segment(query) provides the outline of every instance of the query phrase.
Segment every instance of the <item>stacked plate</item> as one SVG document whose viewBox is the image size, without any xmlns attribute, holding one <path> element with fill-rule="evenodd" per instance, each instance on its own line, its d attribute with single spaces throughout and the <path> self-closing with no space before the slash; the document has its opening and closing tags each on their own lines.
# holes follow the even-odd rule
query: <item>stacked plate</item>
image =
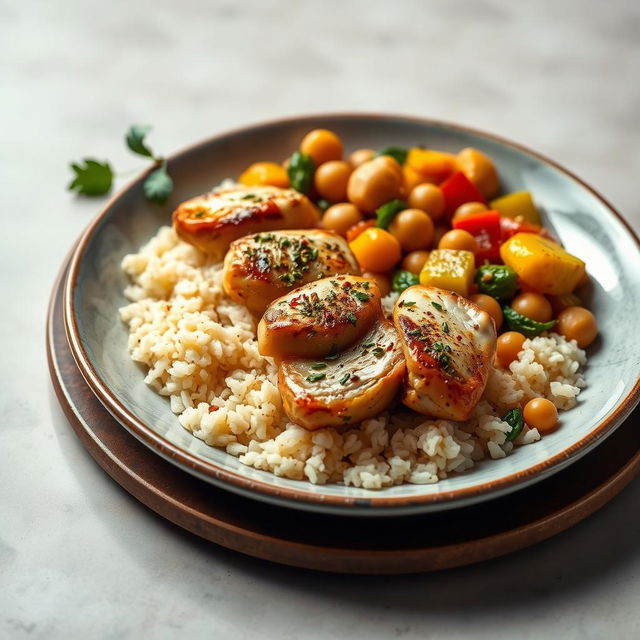
<svg viewBox="0 0 640 640">
<path fill-rule="evenodd" d="M 615 210 L 591 188 L 555 163 L 517 145 L 486 134 L 443 123 L 392 116 L 338 115 L 292 119 L 246 128 L 212 138 L 171 158 L 168 164 L 177 189 L 166 207 L 153 206 L 143 197 L 143 175 L 114 197 L 83 235 L 71 259 L 64 286 L 63 315 L 69 346 L 79 369 L 94 394 L 120 424 L 148 448 L 148 456 L 160 456 L 181 470 L 217 487 L 286 508 L 342 516 L 405 516 L 466 507 L 524 489 L 570 466 L 601 443 L 620 426 L 639 400 L 640 345 L 634 331 L 640 316 L 640 246 L 633 232 Z M 375 491 L 333 484 L 319 485 L 288 479 L 242 465 L 238 459 L 204 443 L 182 428 L 165 399 L 143 384 L 144 372 L 128 356 L 126 326 L 118 321 L 118 309 L 127 303 L 123 291 L 128 282 L 119 265 L 126 254 L 135 252 L 164 224 L 170 224 L 170 213 L 179 202 L 207 190 L 227 177 L 236 176 L 252 161 L 286 157 L 310 128 L 327 127 L 339 133 L 348 148 L 427 145 L 452 152 L 466 146 L 477 147 L 495 160 L 505 191 L 531 190 L 548 224 L 570 252 L 585 259 L 591 282 L 587 303 L 598 319 L 600 338 L 588 350 L 587 387 L 580 395 L 578 406 L 562 415 L 562 427 L 533 446 L 520 447 L 509 457 L 479 463 L 474 469 L 430 485 L 405 484 Z"/>
</svg>

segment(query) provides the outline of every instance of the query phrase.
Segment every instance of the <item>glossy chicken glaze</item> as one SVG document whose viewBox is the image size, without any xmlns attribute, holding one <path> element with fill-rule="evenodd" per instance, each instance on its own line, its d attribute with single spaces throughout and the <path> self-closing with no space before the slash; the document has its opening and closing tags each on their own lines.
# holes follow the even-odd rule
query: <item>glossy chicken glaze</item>
<svg viewBox="0 0 640 640">
<path fill-rule="evenodd" d="M 295 230 L 253 234 L 239 239 L 232 243 L 225 257 L 223 285 L 227 294 L 239 303 L 245 305 L 254 316 L 261 316 L 272 301 L 293 289 L 321 278 L 342 274 L 359 274 L 359 267 L 344 238 L 332 232 L 312 229 L 308 230 Z"/>
<path fill-rule="evenodd" d="M 188 243 L 192 244 L 210 256 L 215 261 L 222 260 L 231 242 L 250 233 L 296 228 L 303 229 L 315 226 L 319 220 L 319 212 L 306 196 L 294 190 L 262 186 L 235 186 L 227 188 L 218 189 L 183 202 L 173 213 L 173 226 L 179 236 Z"/>
<path fill-rule="evenodd" d="M 491 317 L 471 302 L 455 293 L 438 288 L 418 285 L 407 288 L 400 296 L 396 304 L 393 315 L 395 325 L 399 332 L 406 361 L 408 375 L 403 400 L 408 407 L 423 414 L 441 418 L 460 421 L 468 419 L 483 392 L 487 382 L 496 347 L 496 328 Z"/>
</svg>

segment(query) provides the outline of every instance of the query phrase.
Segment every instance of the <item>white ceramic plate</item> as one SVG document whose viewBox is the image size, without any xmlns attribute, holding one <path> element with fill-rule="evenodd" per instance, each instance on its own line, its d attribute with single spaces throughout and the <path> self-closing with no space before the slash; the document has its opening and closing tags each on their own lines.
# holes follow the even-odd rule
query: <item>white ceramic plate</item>
<svg viewBox="0 0 640 640">
<path fill-rule="evenodd" d="M 211 138 L 172 157 L 168 164 L 177 189 L 165 207 L 156 207 L 144 199 L 141 176 L 114 197 L 84 233 L 72 258 L 65 291 L 65 321 L 72 352 L 88 384 L 110 412 L 154 453 L 214 484 L 259 499 L 293 507 L 351 515 L 395 515 L 462 506 L 502 495 L 537 481 L 564 468 L 592 449 L 619 426 L 639 400 L 640 345 L 636 333 L 640 311 L 640 252 L 638 240 L 619 214 L 590 187 L 556 164 L 518 145 L 461 126 L 397 116 L 331 115 L 296 118 L 249 127 Z M 235 458 L 203 443 L 181 427 L 166 400 L 144 385 L 142 369 L 132 362 L 127 352 L 127 328 L 118 320 L 118 308 L 127 302 L 122 294 L 127 281 L 119 265 L 124 255 L 136 251 L 163 224 L 169 224 L 171 211 L 180 201 L 207 190 L 224 178 L 236 176 L 252 161 L 287 158 L 308 129 L 327 126 L 341 136 L 347 148 L 424 145 L 453 152 L 469 145 L 481 149 L 495 160 L 505 192 L 527 189 L 533 192 L 547 222 L 569 251 L 585 259 L 592 284 L 582 294 L 598 319 L 601 337 L 588 349 L 587 388 L 580 394 L 578 407 L 562 414 L 562 427 L 533 445 L 522 447 L 504 459 L 483 461 L 471 470 L 431 485 L 404 485 L 373 491 L 333 484 L 321 486 L 282 478 L 244 466 Z"/>
</svg>

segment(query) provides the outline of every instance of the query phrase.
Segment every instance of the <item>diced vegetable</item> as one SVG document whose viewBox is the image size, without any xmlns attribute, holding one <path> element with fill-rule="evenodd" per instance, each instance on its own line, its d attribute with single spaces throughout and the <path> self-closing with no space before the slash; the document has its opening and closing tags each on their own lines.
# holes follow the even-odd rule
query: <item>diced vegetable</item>
<svg viewBox="0 0 640 640">
<path fill-rule="evenodd" d="M 384 229 L 387 229 L 397 214 L 401 211 L 407 208 L 407 203 L 401 200 L 395 199 L 380 206 L 376 211 L 376 227 Z"/>
<path fill-rule="evenodd" d="M 302 193 L 307 194 L 309 193 L 313 184 L 313 177 L 315 166 L 313 158 L 308 154 L 300 152 L 294 152 L 290 159 L 287 171 L 291 187 Z"/>
<path fill-rule="evenodd" d="M 476 283 L 480 292 L 491 296 L 501 301 L 505 301 L 510 299 L 514 295 L 518 285 L 516 271 L 505 265 L 485 265 L 478 268 L 475 278 Z"/>
<path fill-rule="evenodd" d="M 502 416 L 502 420 L 511 426 L 511 430 L 506 434 L 506 440 L 510 442 L 516 439 L 522 431 L 524 427 L 524 418 L 522 410 L 518 407 L 516 407 L 509 410 Z"/>
<path fill-rule="evenodd" d="M 371 227 L 375 226 L 375 219 L 362 220 L 351 227 L 347 230 L 346 234 L 346 238 L 348 242 L 352 242 L 354 240 L 363 232 Z"/>
<path fill-rule="evenodd" d="M 478 245 L 478 250 L 476 253 L 476 260 L 477 264 L 481 264 L 488 260 L 494 263 L 500 261 L 500 247 L 502 236 L 500 224 L 500 214 L 494 210 L 480 212 L 453 220 L 453 228 L 465 230 L 475 237 Z"/>
<path fill-rule="evenodd" d="M 531 338 L 551 329 L 555 326 L 556 322 L 555 320 L 547 322 L 538 322 L 519 313 L 507 305 L 503 310 L 504 318 L 508 327 L 511 331 L 515 331 L 521 333 L 527 337 Z"/>
<path fill-rule="evenodd" d="M 440 183 L 451 175 L 456 169 L 456 157 L 452 154 L 444 152 L 418 148 L 411 148 L 406 158 L 406 163 L 425 178 L 435 183 Z"/>
<path fill-rule="evenodd" d="M 401 260 L 402 255 L 400 245 L 398 241 L 391 233 L 379 228 L 369 228 L 364 231 L 353 241 L 349 245 L 358 262 L 364 271 L 383 272 L 390 270 Z"/>
<path fill-rule="evenodd" d="M 534 225 L 541 226 L 542 222 L 538 211 L 534 203 L 530 191 L 520 191 L 511 193 L 491 201 L 491 208 L 499 211 L 501 215 L 507 218 L 515 219 L 519 218 L 523 221 Z"/>
<path fill-rule="evenodd" d="M 584 275 L 585 269 L 585 262 L 565 251 L 561 246 L 546 238 L 530 233 L 517 233 L 500 247 L 500 254 L 504 263 L 513 268 L 521 280 L 534 290 L 543 293 L 562 295 L 572 292 Z"/>
<path fill-rule="evenodd" d="M 414 285 L 419 284 L 420 280 L 418 275 L 409 271 L 399 270 L 394 273 L 392 281 L 392 291 L 401 292 L 407 288 Z"/>
<path fill-rule="evenodd" d="M 450 218 L 459 206 L 468 202 L 477 202 L 486 203 L 485 198 L 473 183 L 472 184 L 463 172 L 456 172 L 440 185 L 445 201 L 445 212 Z"/>
<path fill-rule="evenodd" d="M 420 283 L 424 285 L 439 287 L 446 290 L 453 291 L 467 298 L 473 279 L 475 261 L 473 253 L 463 250 L 439 249 L 431 252 L 420 274 Z"/>
<path fill-rule="evenodd" d="M 507 217 L 500 217 L 500 223 L 502 235 L 502 242 L 504 242 L 517 233 L 521 232 L 539 234 L 543 231 L 543 227 L 520 220 Z"/>
<path fill-rule="evenodd" d="M 488 156 L 477 149 L 469 147 L 461 150 L 457 155 L 457 166 L 461 170 L 486 198 L 491 198 L 498 192 L 499 184 L 498 174 L 493 162 Z"/>
<path fill-rule="evenodd" d="M 382 149 L 376 154 L 379 156 L 389 156 L 393 158 L 401 165 L 405 164 L 409 150 L 402 147 L 390 146 Z"/>
<path fill-rule="evenodd" d="M 289 188 L 289 179 L 287 173 L 284 167 L 274 162 L 256 162 L 248 167 L 239 177 L 239 182 L 248 186 L 267 185 L 285 188 Z"/>
</svg>

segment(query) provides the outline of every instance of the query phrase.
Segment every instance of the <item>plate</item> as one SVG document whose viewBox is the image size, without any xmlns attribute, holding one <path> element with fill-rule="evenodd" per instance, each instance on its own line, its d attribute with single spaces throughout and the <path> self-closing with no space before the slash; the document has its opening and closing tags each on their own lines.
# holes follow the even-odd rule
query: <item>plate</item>
<svg viewBox="0 0 640 640">
<path fill-rule="evenodd" d="M 547 477 L 582 457 L 618 427 L 640 399 L 640 346 L 631 330 L 640 314 L 640 242 L 620 215 L 589 186 L 552 161 L 511 142 L 457 125 L 392 115 L 340 114 L 295 118 L 248 127 L 211 138 L 169 158 L 169 168 L 177 187 L 167 205 L 159 208 L 145 200 L 142 187 L 146 173 L 135 180 L 113 198 L 83 234 L 73 254 L 65 285 L 64 314 L 69 345 L 81 372 L 96 396 L 121 424 L 157 454 L 202 479 L 244 495 L 284 506 L 348 515 L 402 515 L 463 506 L 504 495 Z M 122 292 L 128 281 L 119 266 L 124 255 L 135 251 L 169 220 L 171 212 L 180 201 L 207 190 L 225 178 L 236 176 L 252 161 L 286 158 L 309 129 L 326 126 L 342 136 L 346 148 L 424 145 L 453 152 L 470 145 L 490 154 L 498 168 L 505 192 L 526 189 L 532 191 L 547 223 L 569 250 L 586 260 L 591 282 L 584 297 L 598 319 L 601 337 L 588 349 L 587 387 L 581 394 L 578 406 L 562 415 L 562 427 L 533 445 L 522 447 L 504 459 L 481 461 L 475 468 L 432 485 L 400 485 L 377 492 L 334 484 L 320 486 L 284 478 L 244 466 L 235 458 L 198 440 L 180 426 L 167 401 L 143 384 L 144 371 L 127 356 L 127 329 L 118 319 L 118 308 L 127 303 Z"/>
</svg>

